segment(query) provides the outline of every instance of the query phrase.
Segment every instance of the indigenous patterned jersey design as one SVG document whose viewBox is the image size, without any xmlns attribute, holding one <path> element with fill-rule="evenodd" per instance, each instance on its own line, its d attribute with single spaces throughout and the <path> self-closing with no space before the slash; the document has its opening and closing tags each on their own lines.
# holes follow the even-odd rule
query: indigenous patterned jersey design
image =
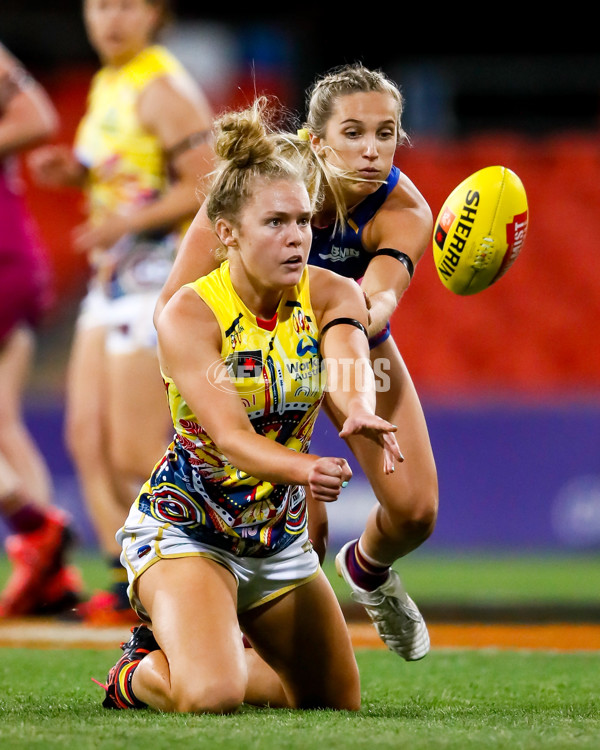
<svg viewBox="0 0 600 750">
<path fill-rule="evenodd" d="M 141 205 L 155 200 L 166 191 L 169 181 L 168 169 L 163 149 L 157 137 L 141 125 L 138 112 L 138 100 L 143 89 L 158 78 L 165 76 L 183 77 L 187 75 L 178 61 L 163 47 L 157 45 L 145 49 L 121 68 L 104 67 L 94 76 L 88 99 L 88 109 L 78 128 L 75 140 L 76 157 L 88 170 L 87 194 L 91 221 L 98 222 L 116 212 L 125 215 Z M 146 288 L 161 288 L 170 269 L 182 227 L 170 236 L 161 231 L 141 237 L 124 236 L 109 252 L 98 253 L 91 263 L 103 269 L 101 276 L 114 284 L 108 291 L 112 297 Z M 118 269 L 123 288 L 118 288 L 114 280 Z"/>
<path fill-rule="evenodd" d="M 302 486 L 275 485 L 246 474 L 232 465 L 213 442 L 169 378 L 165 378 L 170 408 L 176 433 L 174 441 L 138 497 L 138 508 L 159 520 L 177 525 L 190 536 L 240 555 L 267 556 L 284 548 L 306 528 L 305 490 Z M 313 428 L 324 390 L 322 361 L 318 351 L 318 331 L 310 303 L 308 273 L 306 268 L 299 284 L 285 294 L 272 321 L 259 321 L 246 307 L 233 288 L 229 273 L 229 264 L 227 260 L 217 270 L 189 285 L 208 304 L 218 321 L 222 332 L 222 357 L 227 367 L 227 386 L 234 384 L 257 433 L 299 452 L 308 452 Z M 218 376 L 219 368 L 215 367 L 214 388 L 222 387 Z"/>
</svg>

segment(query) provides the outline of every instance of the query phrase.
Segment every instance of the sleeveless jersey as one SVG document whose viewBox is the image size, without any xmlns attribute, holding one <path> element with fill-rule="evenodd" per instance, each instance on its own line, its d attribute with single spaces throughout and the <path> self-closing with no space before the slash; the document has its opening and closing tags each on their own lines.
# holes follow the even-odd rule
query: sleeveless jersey
<svg viewBox="0 0 600 750">
<path fill-rule="evenodd" d="M 321 227 L 313 227 L 313 238 L 308 263 L 328 269 L 340 275 L 358 280 L 363 276 L 373 255 L 366 250 L 362 243 L 362 235 L 365 225 L 371 220 L 398 182 L 401 170 L 393 166 L 385 183 L 380 186 L 377 191 L 368 196 L 355 207 L 348 217 L 347 225 L 337 229 L 333 226 Z"/>
<path fill-rule="evenodd" d="M 155 200 L 165 192 L 169 183 L 168 167 L 163 149 L 157 137 L 142 127 L 137 112 L 138 99 L 143 89 L 156 79 L 165 75 L 184 76 L 186 71 L 167 49 L 158 44 L 144 50 L 122 67 L 103 67 L 93 78 L 88 99 L 87 111 L 79 125 L 75 139 L 75 152 L 79 161 L 87 168 L 87 194 L 89 215 L 92 222 L 100 222 L 105 216 L 115 213 L 126 215 L 141 205 Z M 114 297 L 126 293 L 161 288 L 170 269 L 183 226 L 173 233 L 155 232 L 122 238 L 111 250 L 99 253 L 91 260 L 102 267 L 108 295 Z"/>
<path fill-rule="evenodd" d="M 239 555 L 267 556 L 287 547 L 306 527 L 306 503 L 304 486 L 275 485 L 244 473 L 231 464 L 207 434 L 171 379 L 164 377 L 175 431 L 174 440 L 137 498 L 138 509 L 160 521 L 176 525 L 189 536 Z M 222 358 L 227 367 L 228 383 L 234 383 L 255 432 L 299 452 L 308 452 L 314 424 L 323 394 L 322 363 L 318 350 L 318 330 L 310 303 L 308 273 L 306 268 L 299 284 L 284 295 L 273 320 L 266 323 L 257 319 L 246 307 L 233 288 L 229 272 L 229 264 L 226 260 L 217 270 L 189 285 L 211 308 L 222 330 Z M 216 369 L 213 387 L 220 388 Z"/>
</svg>

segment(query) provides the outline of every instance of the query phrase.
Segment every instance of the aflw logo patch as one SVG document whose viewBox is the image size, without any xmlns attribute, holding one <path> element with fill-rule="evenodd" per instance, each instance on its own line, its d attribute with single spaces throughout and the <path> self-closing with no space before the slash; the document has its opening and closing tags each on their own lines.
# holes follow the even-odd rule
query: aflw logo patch
<svg viewBox="0 0 600 750">
<path fill-rule="evenodd" d="M 226 358 L 226 365 L 230 376 L 237 379 L 258 377 L 262 374 L 263 362 L 262 352 L 258 350 L 252 351 L 242 351 L 236 352 Z"/>
</svg>

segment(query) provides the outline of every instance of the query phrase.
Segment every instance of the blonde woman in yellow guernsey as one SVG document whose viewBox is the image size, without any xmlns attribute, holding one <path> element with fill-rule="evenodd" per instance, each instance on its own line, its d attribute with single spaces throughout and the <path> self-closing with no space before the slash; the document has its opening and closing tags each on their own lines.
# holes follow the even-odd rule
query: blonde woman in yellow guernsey
<svg viewBox="0 0 600 750">
<path fill-rule="evenodd" d="M 277 135 L 266 127 L 262 99 L 250 111 L 224 115 L 216 124 L 215 151 L 220 160 L 206 209 L 227 257 L 216 270 L 177 291 L 157 319 L 160 363 L 167 385 L 176 436 L 144 486 L 118 536 L 123 546 L 122 561 L 129 573 L 131 602 L 142 620 L 107 679 L 104 707 L 126 709 L 148 706 L 165 712 L 228 713 L 244 702 L 276 706 L 357 710 L 360 704 L 359 675 L 342 611 L 307 536 L 306 489 L 320 502 L 335 501 L 352 474 L 344 458 L 311 454 L 310 435 L 326 387 L 345 418 L 342 435 L 359 434 L 383 447 L 380 471 L 390 473 L 402 458 L 394 434 L 396 427 L 376 416 L 374 375 L 369 362 L 366 303 L 358 285 L 329 271 L 306 266 L 311 240 L 310 222 L 318 186 L 311 178 L 314 161 L 308 149 L 282 156 Z M 253 647 L 244 649 L 240 626 Z"/>
<path fill-rule="evenodd" d="M 29 164 L 39 182 L 51 186 L 79 186 L 85 190 L 89 207 L 89 220 L 75 231 L 75 249 L 88 255 L 91 271 L 89 289 L 78 318 L 68 375 L 66 420 L 67 440 L 101 548 L 109 559 L 115 579 L 112 592 L 91 598 L 84 611 L 87 619 L 109 622 L 132 618 L 114 536 L 125 517 L 132 498 L 161 453 L 169 421 L 163 385 L 158 366 L 152 315 L 156 297 L 172 264 L 183 229 L 198 208 L 196 193 L 200 178 L 213 168 L 210 135 L 212 112 L 202 93 L 171 53 L 154 41 L 168 12 L 166 0 L 84 0 L 83 7 L 87 34 L 103 65 L 91 83 L 87 111 L 79 127 L 73 147 L 51 145 L 32 154 Z"/>
</svg>

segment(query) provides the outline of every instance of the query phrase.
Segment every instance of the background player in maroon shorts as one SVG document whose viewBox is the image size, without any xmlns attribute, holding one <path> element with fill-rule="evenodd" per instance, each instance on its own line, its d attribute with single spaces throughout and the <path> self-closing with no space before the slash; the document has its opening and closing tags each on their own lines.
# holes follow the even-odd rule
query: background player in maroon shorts
<svg viewBox="0 0 600 750">
<path fill-rule="evenodd" d="M 66 515 L 52 506 L 51 480 L 44 458 L 28 430 L 23 417 L 22 394 L 32 360 L 34 345 L 34 328 L 49 305 L 51 292 L 49 269 L 25 203 L 18 171 L 18 153 L 50 137 L 55 131 L 57 118 L 53 107 L 40 85 L 31 78 L 16 59 L 0 44 L 0 225 L 2 229 L 0 236 L 0 515 L 11 532 L 6 541 L 6 551 L 14 569 L 0 599 L 0 617 L 18 616 L 59 610 L 75 604 L 80 586 L 77 571 L 65 563 L 65 552 L 71 536 Z"/>
</svg>

